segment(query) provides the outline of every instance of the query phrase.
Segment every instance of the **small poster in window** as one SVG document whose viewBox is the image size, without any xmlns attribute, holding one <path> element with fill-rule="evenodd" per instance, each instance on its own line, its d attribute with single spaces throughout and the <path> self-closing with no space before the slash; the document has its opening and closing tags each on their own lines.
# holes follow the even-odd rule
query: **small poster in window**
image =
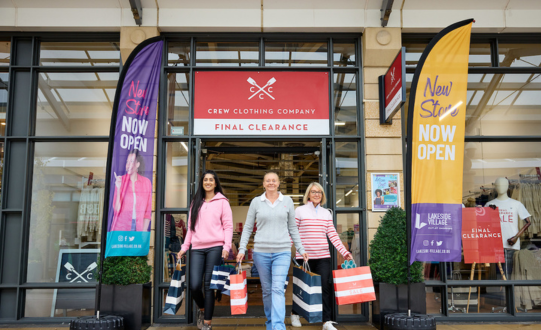
<svg viewBox="0 0 541 330">
<path fill-rule="evenodd" d="M 372 206 L 372 211 L 385 211 L 393 207 L 400 207 L 400 198 L 399 175 L 398 173 L 371 173 L 371 182 L 372 190 L 371 194 Z"/>
</svg>

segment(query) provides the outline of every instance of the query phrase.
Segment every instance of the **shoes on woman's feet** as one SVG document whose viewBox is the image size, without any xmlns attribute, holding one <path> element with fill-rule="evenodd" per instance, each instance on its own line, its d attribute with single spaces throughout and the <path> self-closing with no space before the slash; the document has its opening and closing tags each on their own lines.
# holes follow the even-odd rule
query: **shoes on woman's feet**
<svg viewBox="0 0 541 330">
<path fill-rule="evenodd" d="M 291 314 L 290 321 L 291 319 L 291 325 L 294 327 L 302 327 L 302 324 L 301 324 L 299 315 Z"/>
<path fill-rule="evenodd" d="M 323 330 L 337 330 L 333 325 L 333 324 L 337 324 L 337 323 L 332 321 L 328 321 L 323 324 Z"/>
<path fill-rule="evenodd" d="M 204 325 L 204 312 L 198 309 L 197 312 L 197 327 L 198 329 L 202 329 Z"/>
</svg>

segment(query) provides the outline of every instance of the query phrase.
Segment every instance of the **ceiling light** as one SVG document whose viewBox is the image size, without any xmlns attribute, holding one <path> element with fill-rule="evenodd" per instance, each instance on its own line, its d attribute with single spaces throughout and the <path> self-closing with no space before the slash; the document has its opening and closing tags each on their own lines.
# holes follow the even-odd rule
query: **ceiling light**
<svg viewBox="0 0 541 330">
<path fill-rule="evenodd" d="M 185 142 L 181 142 L 181 145 L 186 149 L 184 150 L 188 151 L 188 148 Z"/>
</svg>

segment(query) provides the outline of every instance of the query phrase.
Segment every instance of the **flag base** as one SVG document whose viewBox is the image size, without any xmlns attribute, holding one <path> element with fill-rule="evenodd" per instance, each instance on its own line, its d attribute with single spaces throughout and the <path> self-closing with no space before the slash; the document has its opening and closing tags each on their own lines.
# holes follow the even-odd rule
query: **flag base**
<svg viewBox="0 0 541 330">
<path fill-rule="evenodd" d="M 422 329 L 425 330 L 436 330 L 436 321 L 434 317 L 429 315 L 421 314 L 416 314 L 412 313 L 409 317 L 407 313 L 397 313 L 393 314 L 389 314 L 385 315 L 383 329 L 390 330 Z"/>
</svg>

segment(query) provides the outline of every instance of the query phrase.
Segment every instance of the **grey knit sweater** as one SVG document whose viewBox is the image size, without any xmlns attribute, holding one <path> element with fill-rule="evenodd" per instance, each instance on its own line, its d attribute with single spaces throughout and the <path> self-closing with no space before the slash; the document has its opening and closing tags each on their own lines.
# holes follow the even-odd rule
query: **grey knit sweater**
<svg viewBox="0 0 541 330">
<path fill-rule="evenodd" d="M 262 196 L 258 196 L 253 199 L 250 205 L 240 242 L 239 253 L 245 254 L 246 248 L 255 223 L 257 227 L 256 233 L 254 239 L 254 252 L 270 253 L 287 252 L 291 251 L 291 239 L 293 242 L 298 252 L 302 255 L 305 251 L 302 245 L 295 219 L 295 213 L 293 201 L 289 196 L 282 196 L 282 200 L 276 200 L 274 207 L 270 207 Z"/>
</svg>

